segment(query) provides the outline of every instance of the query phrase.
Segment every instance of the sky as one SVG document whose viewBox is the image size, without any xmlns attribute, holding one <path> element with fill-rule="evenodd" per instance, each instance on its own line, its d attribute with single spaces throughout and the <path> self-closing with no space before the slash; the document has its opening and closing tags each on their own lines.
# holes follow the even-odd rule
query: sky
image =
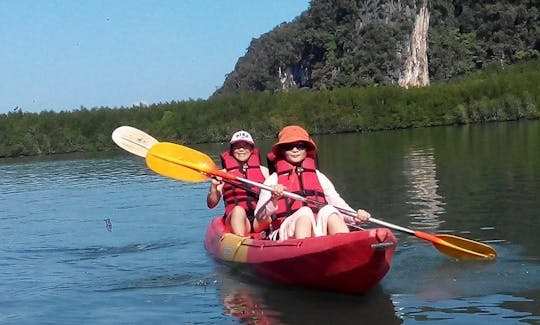
<svg viewBox="0 0 540 325">
<path fill-rule="evenodd" d="M 310 0 L 85 0 L 0 0 L 0 114 L 12 111 L 17 107 L 25 112 L 57 111 L 99 107 L 130 107 L 134 105 L 207 98 L 223 84 L 226 74 L 232 72 L 238 59 L 245 55 L 251 41 L 284 22 L 289 22 L 309 8 Z"/>
</svg>

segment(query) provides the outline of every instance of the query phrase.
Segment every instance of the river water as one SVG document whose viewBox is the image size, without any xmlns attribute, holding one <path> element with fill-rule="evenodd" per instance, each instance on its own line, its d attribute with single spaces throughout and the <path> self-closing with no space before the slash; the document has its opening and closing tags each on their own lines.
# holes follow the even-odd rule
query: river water
<svg viewBox="0 0 540 325">
<path fill-rule="evenodd" d="M 0 160 L 0 324 L 48 324 L 75 323 L 98 324 L 146 324 L 152 322 L 183 324 L 349 324 L 494 324 L 540 324 L 540 217 L 540 120 L 460 127 L 447 127 L 314 137 L 320 149 L 319 165 L 350 205 L 367 209 L 376 217 L 402 226 L 434 233 L 449 233 L 487 243 L 497 250 L 498 258 L 493 261 L 460 261 L 449 259 L 428 243 L 402 233 L 395 233 L 399 241 L 392 267 L 379 286 L 368 295 L 359 297 L 265 284 L 239 274 L 213 261 L 203 248 L 203 234 L 212 216 L 222 213 L 222 206 L 210 212 L 204 204 L 208 183 L 186 183 L 161 177 L 147 169 L 143 159 L 123 153 Z M 225 144 L 193 146 L 216 159 Z M 272 144 L 268 141 L 258 144 L 265 153 Z"/>
</svg>

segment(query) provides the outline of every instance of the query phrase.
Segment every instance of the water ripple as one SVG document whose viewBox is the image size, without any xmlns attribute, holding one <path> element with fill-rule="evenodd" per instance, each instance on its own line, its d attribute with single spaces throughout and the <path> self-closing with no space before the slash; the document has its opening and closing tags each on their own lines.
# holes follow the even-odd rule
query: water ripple
<svg viewBox="0 0 540 325">
<path fill-rule="evenodd" d="M 121 283 L 113 285 L 111 288 L 100 290 L 104 292 L 132 290 L 150 288 L 161 288 L 183 286 L 199 286 L 206 287 L 210 285 L 217 285 L 217 280 L 215 276 L 210 276 L 200 273 L 194 273 L 190 274 L 163 275 L 148 277 L 125 281 Z"/>
</svg>

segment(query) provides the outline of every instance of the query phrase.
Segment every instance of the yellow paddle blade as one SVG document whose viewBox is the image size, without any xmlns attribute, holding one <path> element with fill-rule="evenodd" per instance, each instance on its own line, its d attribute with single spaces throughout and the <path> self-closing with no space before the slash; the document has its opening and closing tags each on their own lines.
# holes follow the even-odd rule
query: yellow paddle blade
<svg viewBox="0 0 540 325">
<path fill-rule="evenodd" d="M 190 182 L 200 182 L 208 179 L 212 171 L 217 170 L 216 166 L 211 158 L 203 153 L 187 147 L 176 144 L 165 142 L 161 142 L 153 145 L 146 155 L 146 163 L 149 168 L 158 174 L 175 179 Z"/>
<path fill-rule="evenodd" d="M 448 255 L 458 259 L 495 259 L 497 255 L 496 251 L 491 247 L 485 244 L 458 236 L 438 234 L 435 236 L 442 240 L 442 242 L 434 243 L 436 249 Z"/>
<path fill-rule="evenodd" d="M 457 259 L 495 259 L 497 255 L 496 251 L 488 245 L 468 239 L 452 235 L 440 234 L 433 235 L 420 231 L 413 231 L 416 237 L 430 241 L 435 247 L 438 250 L 444 254 Z"/>
</svg>

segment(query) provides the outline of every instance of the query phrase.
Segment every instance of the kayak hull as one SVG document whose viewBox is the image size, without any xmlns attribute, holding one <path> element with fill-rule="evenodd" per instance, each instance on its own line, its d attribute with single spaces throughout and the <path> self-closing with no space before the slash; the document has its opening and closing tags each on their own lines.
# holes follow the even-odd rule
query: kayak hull
<svg viewBox="0 0 540 325">
<path fill-rule="evenodd" d="M 388 228 L 377 228 L 327 236 L 279 241 L 264 240 L 238 236 L 229 232 L 224 225 L 222 217 L 217 217 L 208 225 L 205 241 L 205 247 L 215 259 L 245 267 L 258 278 L 269 281 L 286 285 L 298 286 L 321 290 L 334 291 L 351 294 L 366 294 L 384 277 L 390 268 L 397 241 L 393 233 Z"/>
</svg>

